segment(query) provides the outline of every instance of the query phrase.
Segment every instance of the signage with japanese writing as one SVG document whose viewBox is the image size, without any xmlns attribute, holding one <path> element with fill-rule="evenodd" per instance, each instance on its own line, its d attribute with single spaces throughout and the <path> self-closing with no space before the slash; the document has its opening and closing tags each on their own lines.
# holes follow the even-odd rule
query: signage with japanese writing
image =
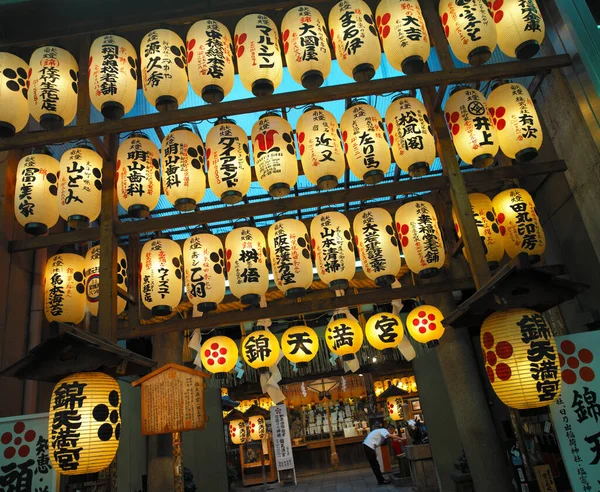
<svg viewBox="0 0 600 492">
<path fill-rule="evenodd" d="M 278 471 L 293 469 L 295 468 L 292 450 L 286 404 L 278 404 L 270 408 L 275 457 Z"/>
</svg>

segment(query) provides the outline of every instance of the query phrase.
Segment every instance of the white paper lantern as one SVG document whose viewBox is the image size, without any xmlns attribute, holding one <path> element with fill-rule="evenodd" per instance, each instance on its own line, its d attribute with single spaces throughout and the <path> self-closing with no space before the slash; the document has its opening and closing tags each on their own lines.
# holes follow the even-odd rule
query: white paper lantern
<svg viewBox="0 0 600 492">
<path fill-rule="evenodd" d="M 393 154 L 398 167 L 412 176 L 421 176 L 427 174 L 436 157 L 436 151 L 435 140 L 431 129 L 429 117 L 426 109 L 422 102 L 413 97 L 401 97 L 396 99 L 391 103 L 386 112 L 386 122 Z"/>
<path fill-rule="evenodd" d="M 298 166 L 292 128 L 286 120 L 274 113 L 266 113 L 252 126 L 252 142 L 254 161 L 257 179 L 262 188 L 269 192 L 273 196 L 278 197 L 287 195 L 298 180 Z"/>
<path fill-rule="evenodd" d="M 271 225 L 268 231 L 268 238 L 271 267 L 277 288 L 291 297 L 302 297 L 313 282 L 313 275 L 310 245 L 310 240 L 306 226 L 301 221 L 294 219 L 282 219 Z"/>
<path fill-rule="evenodd" d="M 523 162 L 528 162 L 536 157 L 542 144 L 543 138 L 542 128 L 532 99 L 527 89 L 522 84 L 507 82 L 494 87 L 488 98 L 489 110 L 497 131 L 499 144 L 502 151 L 507 157 Z"/>
<path fill-rule="evenodd" d="M 486 0 L 441 0 L 439 4 L 439 15 L 449 44 L 455 56 L 462 62 L 477 66 L 481 65 L 489 60 L 497 44 L 497 35 L 495 25 L 488 7 Z"/>
<path fill-rule="evenodd" d="M 0 56 L 0 138 L 10 137 L 24 128 L 27 124 L 29 118 L 28 95 L 28 72 L 29 68 L 26 62 L 15 55 L 1 51 Z"/>
<path fill-rule="evenodd" d="M 370 208 L 357 214 L 353 223 L 353 227 L 357 247 L 361 261 L 363 270 L 368 278 L 374 281 L 378 286 L 389 287 L 395 280 L 400 271 L 401 265 L 400 251 L 394 230 L 392 216 L 384 208 Z"/>
<path fill-rule="evenodd" d="M 417 200 L 402 205 L 397 211 L 395 217 L 397 229 L 405 260 L 408 267 L 413 273 L 418 274 L 422 278 L 429 278 L 437 275 L 445 262 L 445 249 L 435 210 L 431 204 L 422 200 Z"/>
<path fill-rule="evenodd" d="M 276 24 L 267 16 L 260 14 L 249 14 L 242 18 L 236 26 L 234 40 L 235 51 L 237 58 L 239 76 L 244 87 L 256 96 L 266 96 L 271 95 L 281 82 L 283 73 L 283 65 L 279 42 L 279 35 Z"/>
<path fill-rule="evenodd" d="M 223 119 L 208 131 L 206 142 L 206 156 L 208 180 L 210 188 L 216 196 L 220 198 L 223 203 L 232 204 L 240 202 L 250 189 L 252 179 L 247 135 L 242 128 L 237 125 L 231 120 Z"/>
<path fill-rule="evenodd" d="M 142 40 L 140 49 L 142 85 L 146 99 L 159 111 L 164 111 L 177 109 L 186 100 L 188 89 L 187 60 L 186 50 L 183 41 L 175 32 L 165 29 L 155 29 L 146 34 Z"/>
<path fill-rule="evenodd" d="M 88 68 L 89 72 L 89 93 L 91 102 L 97 110 L 101 112 L 107 119 L 118 119 L 129 113 L 135 104 L 138 84 L 138 70 L 139 62 L 134 46 L 127 40 L 119 36 L 108 34 L 95 39 L 91 46 Z"/>
<path fill-rule="evenodd" d="M 361 0 L 342 0 L 333 7 L 329 14 L 329 25 L 332 44 L 340 67 L 344 73 L 358 82 L 367 81 L 373 78 L 380 63 L 381 55 L 381 46 L 371 11 L 368 5 Z"/>
<path fill-rule="evenodd" d="M 225 293 L 225 257 L 222 242 L 217 236 L 210 234 L 196 234 L 186 240 L 183 247 L 184 268 L 186 291 L 187 296 L 191 303 L 197 307 L 199 311 L 206 312 L 217 309 L 217 305 L 223 300 Z"/>
<path fill-rule="evenodd" d="M 66 220 L 69 226 L 78 229 L 87 227 L 100 216 L 102 184 L 102 168 L 103 162 L 102 157 L 89 147 L 81 145 L 65 152 L 61 158 L 58 188 L 58 207 L 61 217 Z"/>
<path fill-rule="evenodd" d="M 100 284 L 100 246 L 98 245 L 89 249 L 86 254 L 84 275 L 85 279 L 85 290 L 87 309 L 94 316 L 98 316 L 99 308 Z M 127 259 L 125 252 L 121 247 L 117 247 L 117 286 L 125 291 L 128 291 L 128 282 Z M 128 302 L 120 296 L 117 296 L 117 315 L 122 314 Z"/>
<path fill-rule="evenodd" d="M 154 316 L 168 316 L 181 300 L 182 292 L 182 273 L 183 267 L 181 247 L 174 241 L 167 238 L 156 238 L 145 243 L 141 251 L 140 268 L 140 294 L 144 305 L 151 310 Z"/>
<path fill-rule="evenodd" d="M 485 97 L 481 92 L 470 88 L 457 88 L 451 94 L 447 101 L 444 109 L 447 124 L 456 150 L 460 158 L 467 163 L 479 168 L 491 166 L 499 149 L 497 133 L 492 117 L 488 109 Z"/>
<path fill-rule="evenodd" d="M 320 87 L 329 74 L 332 63 L 326 24 L 322 16 L 318 10 L 310 6 L 302 5 L 289 10 L 284 17 L 281 26 L 283 46 L 287 67 L 293 79 L 308 89 L 314 89 Z"/>
<path fill-rule="evenodd" d="M 234 84 L 235 70 L 233 61 L 232 42 L 230 33 L 226 26 L 216 20 L 206 19 L 195 22 L 187 33 L 187 53 L 189 77 L 192 88 L 196 94 L 200 96 L 208 103 L 219 103 L 232 89 Z"/>
<path fill-rule="evenodd" d="M 148 216 L 150 211 L 157 206 L 160 196 L 159 151 L 155 144 L 142 133 L 136 133 L 121 143 L 117 153 L 117 164 L 115 176 L 119 204 L 126 209 L 131 217 L 143 218 Z"/>
<path fill-rule="evenodd" d="M 206 177 L 204 173 L 204 146 L 201 138 L 185 126 L 180 126 L 172 131 L 163 139 L 161 152 L 162 170 L 162 182 L 165 195 L 169 201 L 178 211 L 187 211 L 194 210 L 204 197 L 206 186 Z"/>
<path fill-rule="evenodd" d="M 268 277 L 266 241 L 263 234 L 257 229 L 252 227 L 234 228 L 226 237 L 225 245 L 226 251 L 226 264 L 231 293 L 238 298 L 245 304 L 258 304 L 261 297 L 267 292 L 269 281 Z"/>
<path fill-rule="evenodd" d="M 354 277 L 356 267 L 354 249 L 349 221 L 344 215 L 338 212 L 327 212 L 316 216 L 311 220 L 310 232 L 317 271 L 319 278 L 333 290 L 348 289 L 350 280 Z"/>
<path fill-rule="evenodd" d="M 53 46 L 47 46 L 36 49 L 32 54 L 29 65 L 28 95 L 29 111 L 36 121 L 46 130 L 58 129 L 71 123 L 75 117 L 77 109 L 78 79 L 78 65 L 74 57 L 66 50 Z"/>
<path fill-rule="evenodd" d="M 72 253 L 58 253 L 48 259 L 44 279 L 44 310 L 47 320 L 51 322 L 58 322 L 78 324 L 84 319 L 86 309 L 85 296 L 84 274 L 85 262 L 84 258 L 78 254 Z"/>
<path fill-rule="evenodd" d="M 15 217 L 28 234 L 39 235 L 47 233 L 49 228 L 55 225 L 59 218 L 57 197 L 58 191 L 57 185 L 59 168 L 59 162 L 53 158 L 49 150 L 43 149 L 24 157 L 20 160 L 16 170 L 14 208 Z"/>
<path fill-rule="evenodd" d="M 494 0 L 489 2 L 490 9 L 496 26 L 499 47 L 503 53 L 510 57 L 522 59 L 528 59 L 537 54 L 545 35 L 545 25 L 536 0 Z"/>
<path fill-rule="evenodd" d="M 389 170 L 391 163 L 391 155 L 388 143 L 385 136 L 385 128 L 380 115 L 376 108 L 368 104 L 360 103 L 352 106 L 345 111 L 340 122 L 344 147 L 350 169 L 354 175 L 368 184 L 375 184 L 384 179 L 385 173 Z"/>
<path fill-rule="evenodd" d="M 393 68 L 408 75 L 422 72 L 431 50 L 430 39 L 418 0 L 382 0 L 376 10 L 376 23 L 387 60 Z"/>
</svg>

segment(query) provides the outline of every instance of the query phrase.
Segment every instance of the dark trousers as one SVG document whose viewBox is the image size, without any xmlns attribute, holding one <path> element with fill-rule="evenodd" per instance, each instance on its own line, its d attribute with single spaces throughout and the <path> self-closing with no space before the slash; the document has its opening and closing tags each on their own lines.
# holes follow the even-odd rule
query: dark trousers
<svg viewBox="0 0 600 492">
<path fill-rule="evenodd" d="M 381 471 L 375 450 L 372 449 L 368 446 L 363 444 L 363 448 L 368 461 L 377 479 L 378 483 L 384 483 L 384 478 Z"/>
</svg>

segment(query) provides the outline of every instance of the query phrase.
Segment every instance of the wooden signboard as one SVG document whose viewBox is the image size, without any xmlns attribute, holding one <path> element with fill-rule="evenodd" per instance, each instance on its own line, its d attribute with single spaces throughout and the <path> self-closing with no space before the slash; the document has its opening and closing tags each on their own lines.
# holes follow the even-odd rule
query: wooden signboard
<svg viewBox="0 0 600 492">
<path fill-rule="evenodd" d="M 211 376 L 207 373 L 195 370 L 173 363 L 169 363 L 131 384 L 135 386 L 141 385 L 142 435 L 148 435 L 179 432 L 205 428 L 206 418 L 204 404 L 204 397 L 205 379 Z"/>
<path fill-rule="evenodd" d="M 557 490 L 553 477 L 551 469 L 549 465 L 545 464 L 545 465 L 534 466 L 534 470 L 539 487 L 541 492 L 557 492 Z"/>
</svg>

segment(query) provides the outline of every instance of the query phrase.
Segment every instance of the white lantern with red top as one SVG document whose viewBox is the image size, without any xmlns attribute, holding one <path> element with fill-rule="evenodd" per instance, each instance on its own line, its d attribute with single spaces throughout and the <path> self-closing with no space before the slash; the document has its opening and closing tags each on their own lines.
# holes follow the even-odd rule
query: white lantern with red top
<svg viewBox="0 0 600 492">
<path fill-rule="evenodd" d="M 510 57 L 521 59 L 529 59 L 538 53 L 545 34 L 545 24 L 536 0 L 490 0 L 488 3 L 495 23 L 498 39 L 498 46 L 503 53 Z"/>
<path fill-rule="evenodd" d="M 28 72 L 29 68 L 26 62 L 17 56 L 3 51 L 0 55 L 0 138 L 10 137 L 19 132 L 26 126 L 29 119 L 28 94 Z"/>
</svg>

